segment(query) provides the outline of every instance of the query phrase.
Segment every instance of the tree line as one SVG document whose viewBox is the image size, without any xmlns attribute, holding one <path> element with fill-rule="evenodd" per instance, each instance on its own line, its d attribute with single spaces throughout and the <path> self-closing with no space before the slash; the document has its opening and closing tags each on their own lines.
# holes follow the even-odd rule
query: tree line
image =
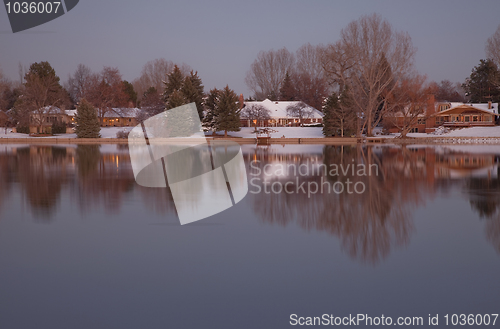
<svg viewBox="0 0 500 329">
<path fill-rule="evenodd" d="M 79 137 L 99 137 L 100 124 L 112 108 L 140 106 L 136 119 L 141 122 L 164 111 L 189 103 L 195 103 L 204 127 L 215 132 L 239 130 L 239 118 L 240 108 L 239 99 L 235 92 L 227 86 L 220 90 L 215 88 L 205 95 L 203 83 L 197 72 L 184 64 L 178 65 L 164 59 L 156 59 L 145 64 L 140 77 L 131 83 L 123 79 L 121 74 L 117 68 L 105 67 L 99 72 L 94 72 L 86 65 L 80 64 L 73 74 L 69 75 L 67 83 L 63 86 L 50 63 L 46 62 L 34 63 L 22 75 L 21 83 L 16 84 L 3 77 L 0 70 L 0 109 L 10 109 L 10 124 L 17 127 L 19 132 L 29 132 L 29 125 L 42 127 L 44 118 L 56 108 L 63 109 L 78 108 L 76 119 L 76 132 Z M 2 126 L 8 122 L 0 122 Z"/>
<path fill-rule="evenodd" d="M 444 80 L 439 83 L 427 81 L 426 77 L 416 71 L 414 64 L 416 50 L 408 33 L 395 30 L 388 21 L 377 14 L 363 16 L 341 29 L 339 41 L 331 44 L 314 46 L 306 44 L 299 48 L 295 54 L 285 48 L 260 52 L 247 73 L 245 81 L 256 100 L 300 100 L 324 111 L 324 134 L 328 136 L 359 134 L 363 132 L 371 136 L 375 127 L 385 121 L 395 123 L 394 113 L 404 116 L 403 124 L 398 123 L 400 131 L 405 135 L 424 111 L 426 101 L 431 94 L 437 101 L 460 102 L 500 102 L 500 78 L 499 73 L 500 57 L 500 28 L 487 40 L 486 51 L 487 59 L 481 60 L 479 65 L 473 68 L 470 76 L 462 83 Z"/>
<path fill-rule="evenodd" d="M 395 30 L 388 21 L 377 14 L 371 14 L 353 21 L 341 30 L 339 40 L 331 44 L 314 46 L 308 43 L 293 53 L 285 48 L 260 52 L 250 67 L 245 78 L 246 84 L 253 93 L 247 100 L 263 100 L 300 101 L 324 112 L 324 132 L 326 136 L 338 135 L 342 136 L 365 133 L 370 136 L 377 125 L 390 122 L 406 134 L 424 112 L 426 101 L 431 94 L 439 101 L 475 102 L 500 101 L 500 28 L 487 40 L 486 51 L 487 59 L 482 59 L 463 83 L 444 80 L 439 83 L 429 81 L 415 70 L 414 61 L 416 50 L 408 33 Z M 102 121 L 108 111 L 116 107 L 139 107 L 138 121 L 142 121 L 165 110 L 192 102 L 196 105 L 205 129 L 224 132 L 238 130 L 240 117 L 257 121 L 269 120 L 269 112 L 257 107 L 247 108 L 240 112 L 243 100 L 228 86 L 222 89 L 215 88 L 206 93 L 198 73 L 185 64 L 177 64 L 165 59 L 156 59 L 145 63 L 139 77 L 131 82 L 125 81 L 117 68 L 105 67 L 99 72 L 93 72 L 87 65 L 81 63 L 63 86 L 49 62 L 33 63 L 27 70 L 19 66 L 20 82 L 15 83 L 5 78 L 0 71 L 0 110 L 12 109 L 10 115 L 17 127 L 26 127 L 31 124 L 41 125 L 42 113 L 52 106 L 66 109 L 75 108 L 84 98 L 97 113 L 98 119 Z M 402 122 L 394 119 L 396 113 L 405 118 Z"/>
</svg>

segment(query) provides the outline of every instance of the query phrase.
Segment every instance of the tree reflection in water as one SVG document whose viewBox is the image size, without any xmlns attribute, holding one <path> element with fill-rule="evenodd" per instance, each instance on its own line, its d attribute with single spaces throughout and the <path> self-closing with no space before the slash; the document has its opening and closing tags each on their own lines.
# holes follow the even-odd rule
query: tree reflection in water
<svg viewBox="0 0 500 329">
<path fill-rule="evenodd" d="M 493 246 L 498 253 L 500 253 L 500 208 L 499 204 L 500 196 L 500 179 L 498 175 L 496 177 L 484 178 L 471 178 L 466 181 L 466 190 L 469 196 L 471 208 L 478 213 L 480 218 L 485 220 L 485 234 L 488 240 Z"/>
<path fill-rule="evenodd" d="M 19 181 L 27 201 L 31 207 L 34 217 L 47 222 L 51 219 L 59 199 L 63 184 L 67 183 L 68 179 L 66 173 L 67 169 L 65 159 L 67 156 L 66 148 L 54 146 L 42 146 L 38 147 L 33 146 L 19 148 L 13 157 L 15 162 L 15 168 L 13 168 L 16 177 Z"/>
<path fill-rule="evenodd" d="M 295 186 L 295 180 L 299 178 L 299 183 L 315 181 L 319 186 L 326 178 L 330 183 L 343 182 L 345 187 L 348 180 L 353 183 L 363 183 L 365 190 L 363 194 L 351 193 L 316 193 L 309 196 L 305 193 L 260 193 L 254 195 L 254 210 L 266 222 L 285 226 L 292 222 L 297 222 L 299 226 L 306 230 L 324 231 L 339 237 L 343 248 L 351 257 L 366 263 L 376 264 L 388 256 L 392 248 L 408 245 L 413 229 L 412 212 L 415 207 L 424 203 L 425 199 L 432 195 L 433 180 L 424 179 L 429 174 L 434 175 L 432 170 L 428 174 L 425 160 L 425 149 L 421 152 L 414 152 L 404 148 L 380 148 L 358 145 L 324 146 L 323 155 L 295 155 L 283 158 L 283 155 L 259 155 L 262 159 L 258 166 L 262 169 L 267 162 L 279 161 L 286 166 L 290 164 L 297 166 L 318 161 L 330 168 L 334 165 L 345 167 L 363 165 L 367 168 L 371 165 L 378 166 L 378 176 L 374 170 L 371 175 L 359 175 L 357 171 L 341 173 L 319 171 L 307 176 L 302 175 L 275 177 L 270 178 L 270 182 L 281 181 L 282 185 L 288 182 Z M 258 170 L 253 169 L 254 175 Z"/>
<path fill-rule="evenodd" d="M 294 193 L 268 193 L 250 194 L 248 201 L 252 202 L 255 213 L 264 222 L 284 226 L 294 223 L 305 230 L 323 231 L 339 238 L 344 251 L 351 257 L 365 263 L 376 264 L 385 259 L 393 249 L 407 245 L 414 230 L 412 215 L 415 209 L 434 197 L 438 191 L 442 194 L 455 189 L 464 191 L 472 208 L 485 222 L 485 236 L 500 254 L 500 190 L 499 157 L 493 154 L 474 154 L 441 148 L 409 146 L 330 145 L 322 147 L 304 146 L 306 153 L 288 152 L 286 148 L 279 151 L 276 146 L 264 148 L 258 147 L 245 154 L 249 178 L 258 177 L 269 182 L 289 183 L 289 187 Z M 121 214 L 124 197 L 131 193 L 139 193 L 143 206 L 159 215 L 175 214 L 175 207 L 169 189 L 140 187 L 135 182 L 127 149 L 107 146 L 91 145 L 65 146 L 12 146 L 0 148 L 0 211 L 5 210 L 5 201 L 11 195 L 20 191 L 23 204 L 28 206 L 36 220 L 49 221 L 53 218 L 60 200 L 78 205 L 81 214 L 95 209 L 101 209 L 110 214 Z M 319 186 L 325 181 L 331 184 L 338 182 L 346 184 L 348 179 L 352 184 L 359 182 L 364 184 L 365 190 L 362 194 L 336 193 L 314 193 L 309 195 L 298 188 L 297 184 L 315 183 Z M 354 165 L 378 165 L 378 174 L 360 176 L 349 171 L 335 175 L 328 169 L 326 173 L 311 168 Z M 302 164 L 309 168 L 308 175 L 301 175 L 288 171 L 280 175 L 256 176 L 256 167 L 262 170 L 265 165 L 274 166 L 278 164 L 298 166 Z"/>
<path fill-rule="evenodd" d="M 62 197 L 78 205 L 80 213 L 84 214 L 96 209 L 102 209 L 109 214 L 115 214 L 120 212 L 125 194 L 133 192 L 135 188 L 143 197 L 144 202 L 151 208 L 155 209 L 157 213 L 162 214 L 175 211 L 171 196 L 162 189 L 152 189 L 142 188 L 136 185 L 133 175 L 127 148 L 116 148 L 116 151 L 101 153 L 101 145 L 55 146 L 13 146 L 3 152 L 0 148 L 0 207 L 12 189 L 13 183 L 19 183 L 21 194 L 36 220 L 49 221 L 53 218 Z"/>
</svg>

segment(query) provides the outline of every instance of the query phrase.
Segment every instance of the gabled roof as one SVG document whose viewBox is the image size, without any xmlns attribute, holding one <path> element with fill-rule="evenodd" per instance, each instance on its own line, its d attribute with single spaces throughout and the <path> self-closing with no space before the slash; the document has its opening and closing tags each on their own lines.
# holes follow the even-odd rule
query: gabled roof
<svg viewBox="0 0 500 329">
<path fill-rule="evenodd" d="M 53 106 L 47 106 L 45 107 L 40 109 L 42 114 L 64 114 L 64 113 L 59 107 Z M 35 114 L 41 113 L 37 111 Z"/>
<path fill-rule="evenodd" d="M 66 115 L 68 115 L 70 117 L 74 117 L 76 115 L 77 111 L 76 109 L 72 110 L 65 110 Z"/>
<path fill-rule="evenodd" d="M 465 104 L 461 103 L 460 105 L 455 106 L 443 111 L 436 113 L 437 116 L 441 116 L 453 114 L 460 114 L 465 112 L 476 111 L 487 114 L 492 114 L 498 116 L 498 103 L 494 104 L 492 104 L 492 109 L 488 109 L 488 104 Z M 494 108 L 493 105 L 497 105 Z"/>
<path fill-rule="evenodd" d="M 114 108 L 105 113 L 104 117 L 109 118 L 134 118 L 140 113 L 140 109 L 136 108 Z"/>
<path fill-rule="evenodd" d="M 245 102 L 246 107 L 253 104 L 261 105 L 265 108 L 270 111 L 270 115 L 272 119 L 287 118 L 294 118 L 287 115 L 287 110 L 286 110 L 288 106 L 293 105 L 299 103 L 299 101 L 272 101 L 268 99 L 263 100 L 265 101 L 255 101 Z M 323 113 L 306 104 L 311 111 L 312 109 L 312 114 L 311 118 L 323 118 Z"/>
</svg>

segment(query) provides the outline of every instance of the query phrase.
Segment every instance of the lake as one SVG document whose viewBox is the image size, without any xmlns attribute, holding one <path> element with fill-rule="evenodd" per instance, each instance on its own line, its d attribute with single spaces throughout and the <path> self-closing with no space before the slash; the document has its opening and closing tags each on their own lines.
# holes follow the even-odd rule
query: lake
<svg viewBox="0 0 500 329">
<path fill-rule="evenodd" d="M 438 315 L 439 327 L 456 316 L 500 313 L 500 145 L 407 145 L 296 145 L 242 146 L 250 190 L 243 200 L 224 212 L 188 225 L 180 225 L 172 197 L 167 189 L 141 187 L 135 183 L 127 145 L 63 145 L 45 146 L 0 144 L 0 328 L 289 328 L 324 315 L 339 317 L 363 315 L 374 318 L 391 317 L 394 325 L 398 318 L 423 318 L 422 328 L 429 327 L 429 318 Z"/>
</svg>

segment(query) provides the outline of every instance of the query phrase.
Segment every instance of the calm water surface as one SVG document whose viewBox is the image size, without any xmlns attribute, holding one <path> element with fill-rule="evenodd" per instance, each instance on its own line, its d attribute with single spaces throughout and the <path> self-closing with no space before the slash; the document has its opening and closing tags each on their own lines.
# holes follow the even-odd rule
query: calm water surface
<svg viewBox="0 0 500 329">
<path fill-rule="evenodd" d="M 302 316 L 365 314 L 372 316 L 421 316 L 427 321 L 429 315 L 439 315 L 443 325 L 445 314 L 500 313 L 500 146 L 369 146 L 275 145 L 266 147 L 247 145 L 242 147 L 247 166 L 250 192 L 244 200 L 229 210 L 196 223 L 180 226 L 171 196 L 163 189 L 142 188 L 135 183 L 127 148 L 119 145 L 85 146 L 33 146 L 0 144 L 0 328 L 288 328 L 291 314 Z M 363 193 L 314 193 L 314 186 L 346 186 L 349 179 Z M 369 175 L 331 169 L 372 164 L 378 171 Z M 278 189 L 286 185 L 291 194 Z"/>
</svg>

